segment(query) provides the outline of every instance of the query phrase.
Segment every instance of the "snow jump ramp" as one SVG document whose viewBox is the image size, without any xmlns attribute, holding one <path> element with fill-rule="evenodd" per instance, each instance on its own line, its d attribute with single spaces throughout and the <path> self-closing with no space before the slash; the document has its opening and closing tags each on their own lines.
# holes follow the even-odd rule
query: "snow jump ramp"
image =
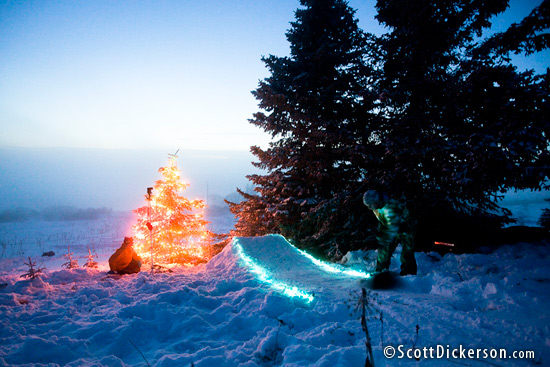
<svg viewBox="0 0 550 367">
<path fill-rule="evenodd" d="M 268 235 L 260 237 L 234 237 L 231 243 L 232 250 L 237 257 L 241 266 L 245 267 L 260 281 L 277 291 L 291 297 L 299 298 L 309 303 L 318 297 L 340 295 L 353 289 L 357 289 L 359 280 L 370 278 L 372 274 L 360 269 L 355 269 L 338 264 L 322 261 L 297 248 L 290 243 L 281 235 Z"/>
</svg>

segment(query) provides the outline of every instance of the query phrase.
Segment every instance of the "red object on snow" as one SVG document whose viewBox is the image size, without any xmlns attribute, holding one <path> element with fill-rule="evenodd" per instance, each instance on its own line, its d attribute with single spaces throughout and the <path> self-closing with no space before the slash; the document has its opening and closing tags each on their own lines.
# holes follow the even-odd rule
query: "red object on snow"
<svg viewBox="0 0 550 367">
<path fill-rule="evenodd" d="M 437 245 L 450 247 L 454 247 L 455 245 L 451 243 L 441 242 L 435 241 L 434 244 Z"/>
</svg>

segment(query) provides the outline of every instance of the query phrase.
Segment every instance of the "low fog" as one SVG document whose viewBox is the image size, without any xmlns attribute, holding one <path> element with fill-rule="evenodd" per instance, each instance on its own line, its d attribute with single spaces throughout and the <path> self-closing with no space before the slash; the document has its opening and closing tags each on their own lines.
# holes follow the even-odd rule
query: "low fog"
<svg viewBox="0 0 550 367">
<path fill-rule="evenodd" d="M 54 206 L 69 206 L 81 208 L 99 208 L 104 207 L 119 211 L 132 210 L 145 204 L 146 187 L 153 187 L 155 181 L 163 178 L 157 170 L 168 163 L 168 155 L 176 151 L 146 150 L 53 149 L 1 148 L 0 153 L 0 210 L 22 207 L 39 210 Z M 245 189 L 251 184 L 244 176 L 259 171 L 250 163 L 255 159 L 250 152 L 208 151 L 178 151 L 178 165 L 183 181 L 191 184 L 183 194 L 186 198 L 207 200 L 208 205 L 223 205 L 223 197 L 236 192 L 236 187 Z"/>
<path fill-rule="evenodd" d="M 64 206 L 79 208 L 108 208 L 118 211 L 130 211 L 146 204 L 145 198 L 146 188 L 154 186 L 154 182 L 162 178 L 157 169 L 168 164 L 168 156 L 176 151 L 148 150 L 114 150 L 49 148 L 51 149 L 0 148 L 0 210 L 21 208 L 40 210 L 51 207 Z M 220 151 L 194 151 L 179 151 L 178 156 L 178 166 L 181 171 L 182 179 L 190 185 L 183 194 L 187 198 L 205 200 L 210 207 L 226 205 L 222 199 L 232 194 L 232 200 L 237 200 L 241 197 L 236 194 L 236 187 L 251 191 L 252 184 L 244 176 L 260 172 L 250 163 L 256 159 L 250 152 Z M 535 225 L 543 209 L 550 205 L 546 200 L 549 196 L 548 191 L 533 192 L 529 191 L 512 192 L 507 194 L 502 205 L 510 209 L 520 225 Z"/>
</svg>

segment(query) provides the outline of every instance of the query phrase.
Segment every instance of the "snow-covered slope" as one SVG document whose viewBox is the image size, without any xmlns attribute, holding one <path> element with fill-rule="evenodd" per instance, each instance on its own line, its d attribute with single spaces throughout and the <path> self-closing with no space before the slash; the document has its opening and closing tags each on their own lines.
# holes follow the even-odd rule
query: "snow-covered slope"
<svg viewBox="0 0 550 367">
<path fill-rule="evenodd" d="M 173 273 L 128 275 L 117 280 L 106 277 L 108 253 L 99 257 L 99 270 L 60 269 L 60 258 L 46 259 L 43 264 L 47 269 L 41 279 L 24 280 L 18 277 L 26 271 L 22 258 L 12 257 L 0 262 L 0 319 L 0 366 L 146 366 L 145 358 L 151 366 L 363 366 L 366 358 L 365 335 L 360 324 L 361 308 L 357 306 L 364 281 L 358 276 L 328 272 L 289 244 L 279 235 L 251 239 L 237 238 L 208 264 L 193 268 L 175 268 Z M 418 253 L 419 275 L 402 277 L 395 289 L 369 291 L 368 327 L 372 338 L 376 366 L 410 365 L 431 366 L 468 365 L 528 366 L 536 363 L 550 365 L 550 249 L 548 245 L 505 246 L 489 254 L 445 255 Z M 506 349 L 510 354 L 515 351 L 534 351 L 534 358 L 519 359 L 481 358 L 432 358 L 425 354 L 418 360 L 398 357 L 400 345 L 404 352 L 414 346 L 418 349 L 442 346 L 446 348 Z M 313 299 L 291 297 L 267 278 L 315 295 Z M 383 351 L 395 347 L 397 355 L 392 359 L 386 358 Z M 395 254 L 391 268 L 397 271 L 399 254 Z M 257 264 L 268 276 L 263 275 L 253 264 Z M 354 265 L 369 268 L 370 263 Z"/>
<path fill-rule="evenodd" d="M 369 278 L 370 275 L 362 264 L 360 270 L 320 261 L 293 246 L 281 235 L 269 235 L 264 237 L 248 238 L 234 238 L 231 244 L 236 256 L 240 259 L 242 264 L 260 280 L 283 294 L 310 302 L 319 297 L 341 297 L 343 293 L 358 286 L 357 280 Z"/>
</svg>

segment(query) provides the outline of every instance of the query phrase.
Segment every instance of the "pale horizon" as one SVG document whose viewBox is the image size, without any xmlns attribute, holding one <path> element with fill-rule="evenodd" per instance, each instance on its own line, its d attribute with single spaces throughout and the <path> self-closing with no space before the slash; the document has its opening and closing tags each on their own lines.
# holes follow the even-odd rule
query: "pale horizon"
<svg viewBox="0 0 550 367">
<path fill-rule="evenodd" d="M 154 186 L 155 181 L 163 178 L 157 169 L 168 164 L 168 156 L 177 151 L 121 149 L 62 148 L 0 148 L 0 211 L 18 207 L 39 210 L 55 206 L 69 206 L 83 208 L 97 208 L 104 207 L 119 211 L 128 211 L 144 205 L 145 201 L 146 188 Z M 177 160 L 182 180 L 190 185 L 181 195 L 192 199 L 206 200 L 208 204 L 220 204 L 222 198 L 236 192 L 237 187 L 244 190 L 251 185 L 245 176 L 259 171 L 250 163 L 255 159 L 251 153 L 238 151 L 215 151 L 179 150 Z"/>
</svg>

